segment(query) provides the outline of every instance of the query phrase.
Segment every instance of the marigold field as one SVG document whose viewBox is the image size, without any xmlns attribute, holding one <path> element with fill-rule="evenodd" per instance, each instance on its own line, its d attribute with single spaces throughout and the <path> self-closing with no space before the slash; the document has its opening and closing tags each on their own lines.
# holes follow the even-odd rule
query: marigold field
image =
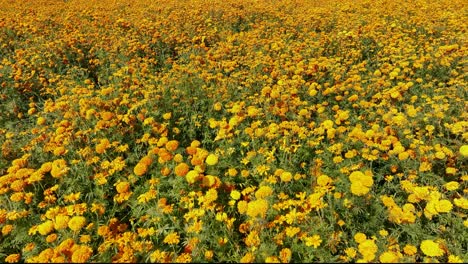
<svg viewBox="0 0 468 264">
<path fill-rule="evenodd" d="M 68 0 L 0 0 L 0 262 L 447 262 L 468 262 L 468 169 L 467 36 L 468 6 L 464 0 L 405 1 L 363 0 L 269 0 L 153 0 Z"/>
</svg>

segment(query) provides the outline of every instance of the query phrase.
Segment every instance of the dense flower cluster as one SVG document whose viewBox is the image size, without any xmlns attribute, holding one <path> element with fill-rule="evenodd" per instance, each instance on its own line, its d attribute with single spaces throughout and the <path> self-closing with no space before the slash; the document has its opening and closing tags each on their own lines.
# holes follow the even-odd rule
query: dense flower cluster
<svg viewBox="0 0 468 264">
<path fill-rule="evenodd" d="M 466 57 L 467 7 L 465 1 L 318 0 L 314 1 L 201 0 L 171 1 L 76 0 L 62 1 L 42 0 L 0 1 L 0 262 L 9 262 L 401 262 L 467 262 L 468 193 L 468 130 Z"/>
</svg>

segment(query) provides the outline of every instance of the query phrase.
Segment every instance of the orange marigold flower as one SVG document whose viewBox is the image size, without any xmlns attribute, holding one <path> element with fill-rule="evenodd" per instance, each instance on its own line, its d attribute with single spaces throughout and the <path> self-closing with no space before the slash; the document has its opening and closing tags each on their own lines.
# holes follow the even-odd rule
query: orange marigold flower
<svg viewBox="0 0 468 264">
<path fill-rule="evenodd" d="M 188 173 L 189 169 L 189 166 L 185 163 L 179 163 L 175 168 L 175 174 L 178 176 L 184 176 Z"/>
<path fill-rule="evenodd" d="M 135 174 L 135 175 L 140 176 L 146 173 L 148 169 L 148 166 L 142 163 L 138 163 L 134 168 L 134 170 L 133 170 Z"/>
<path fill-rule="evenodd" d="M 150 166 L 152 164 L 153 160 L 150 156 L 145 156 L 138 162 L 143 164 L 145 164 L 143 165 Z"/>
<path fill-rule="evenodd" d="M 19 262 L 20 258 L 21 258 L 20 254 L 12 254 L 8 255 L 5 259 L 5 262 L 8 263 L 15 263 Z"/>
<path fill-rule="evenodd" d="M 116 184 L 116 189 L 118 193 L 123 193 L 127 192 L 130 188 L 130 184 L 127 182 L 118 182 L 120 183 Z"/>
<path fill-rule="evenodd" d="M 165 146 L 167 150 L 172 152 L 176 150 L 177 150 L 178 146 L 179 146 L 179 142 L 176 140 L 170 140 L 172 141 L 168 141 L 165 145 Z"/>
</svg>

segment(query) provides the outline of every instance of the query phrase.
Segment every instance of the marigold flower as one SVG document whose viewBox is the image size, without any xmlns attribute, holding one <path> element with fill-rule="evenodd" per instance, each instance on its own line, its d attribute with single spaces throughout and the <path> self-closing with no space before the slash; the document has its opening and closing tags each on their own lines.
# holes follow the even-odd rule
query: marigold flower
<svg viewBox="0 0 468 264">
<path fill-rule="evenodd" d="M 468 145 L 464 145 L 459 148 L 459 153 L 464 157 L 468 157 Z"/>
<path fill-rule="evenodd" d="M 69 169 L 65 160 L 64 159 L 60 159 L 58 160 L 54 160 L 52 163 L 52 167 L 50 172 L 53 178 L 59 178 L 63 176 L 67 173 Z"/>
<path fill-rule="evenodd" d="M 214 154 L 209 154 L 206 158 L 205 162 L 207 163 L 205 164 L 212 166 L 217 164 L 218 162 L 218 156 Z"/>
<path fill-rule="evenodd" d="M 144 164 L 139 162 L 136 166 L 135 165 L 133 172 L 134 170 L 135 175 L 140 176 L 146 173 L 148 169 L 148 166 Z"/>
<path fill-rule="evenodd" d="M 126 193 L 130 188 L 130 184 L 127 182 L 120 182 L 116 185 L 116 189 L 118 193 Z"/>
<path fill-rule="evenodd" d="M 191 170 L 186 174 L 185 178 L 186 177 L 187 182 L 191 184 L 195 183 L 195 182 L 197 179 L 199 175 L 199 172 L 195 170 Z"/>
<path fill-rule="evenodd" d="M 68 223 L 68 227 L 73 231 L 78 231 L 86 225 L 87 221 L 85 217 L 81 216 L 73 216 Z"/>
<path fill-rule="evenodd" d="M 367 239 L 358 245 L 358 250 L 363 256 L 366 261 L 371 261 L 375 259 L 375 255 L 378 249 L 378 248 L 374 241 L 369 239 Z"/>
<path fill-rule="evenodd" d="M 354 239 L 357 243 L 361 243 L 365 241 L 367 238 L 367 236 L 363 233 L 359 232 L 354 235 Z"/>
<path fill-rule="evenodd" d="M 140 161 L 138 162 L 143 164 L 145 164 L 143 165 L 150 166 L 152 164 L 153 160 L 150 156 L 146 155 L 147 156 L 142 157 Z"/>
<path fill-rule="evenodd" d="M 258 199 L 260 200 L 251 201 L 248 203 L 247 212 L 246 212 L 248 216 L 253 217 L 262 216 L 260 217 L 265 217 L 267 211 L 269 206 L 267 201 L 263 199 Z"/>
<path fill-rule="evenodd" d="M 174 171 L 177 176 L 186 176 L 186 174 L 187 174 L 189 170 L 189 166 L 185 163 L 179 163 L 175 168 L 175 170 Z"/>
<path fill-rule="evenodd" d="M 54 224 L 51 220 L 47 220 L 47 221 L 39 225 L 38 225 L 37 229 L 40 234 L 42 235 L 46 235 L 50 233 L 54 230 Z"/>
<path fill-rule="evenodd" d="M 351 185 L 351 191 L 354 195 L 361 196 L 367 194 L 370 190 L 371 189 L 365 186 L 360 182 L 353 182 Z"/>
<path fill-rule="evenodd" d="M 271 195 L 273 193 L 273 189 L 271 187 L 267 186 L 261 186 L 255 193 L 255 197 L 258 199 L 262 199 L 267 197 Z"/>
<path fill-rule="evenodd" d="M 92 255 L 93 254 L 93 250 L 90 247 L 82 245 L 77 248 L 79 249 L 74 250 L 72 255 L 71 258 L 72 262 L 75 263 L 83 263 L 87 262 Z"/>
<path fill-rule="evenodd" d="M 179 142 L 176 140 L 170 140 L 172 141 L 168 141 L 165 145 L 165 148 L 169 151 L 173 152 L 173 151 L 177 150 L 178 146 L 179 146 Z"/>
<path fill-rule="evenodd" d="M 240 199 L 241 195 L 242 194 L 238 191 L 236 190 L 232 190 L 234 191 L 231 191 L 230 196 L 232 199 L 236 200 Z"/>
<path fill-rule="evenodd" d="M 426 256 L 433 257 L 439 257 L 443 255 L 444 253 L 444 252 L 440 247 L 440 245 L 432 240 L 425 240 L 421 242 L 420 247 L 422 251 Z"/>
<path fill-rule="evenodd" d="M 387 251 L 380 255 L 379 260 L 382 263 L 398 263 L 400 259 L 398 255 L 395 252 Z"/>
<path fill-rule="evenodd" d="M 170 245 L 178 244 L 180 242 L 178 233 L 176 232 L 171 232 L 164 238 L 163 242 Z"/>
<path fill-rule="evenodd" d="M 463 259 L 455 255 L 450 255 L 448 258 L 448 263 L 464 263 Z"/>
<path fill-rule="evenodd" d="M 239 262 L 242 263 L 253 263 L 255 260 L 255 256 L 251 253 L 249 252 L 247 253 L 241 258 Z"/>
<path fill-rule="evenodd" d="M 458 182 L 452 181 L 450 182 L 449 182 L 445 184 L 444 185 L 445 188 L 449 191 L 453 191 L 458 189 L 459 187 L 460 186 Z"/>
<path fill-rule="evenodd" d="M 403 252 L 408 255 L 411 256 L 412 256 L 417 253 L 417 248 L 415 246 L 411 245 L 407 244 L 409 245 L 407 245 L 403 248 Z"/>
<path fill-rule="evenodd" d="M 5 259 L 5 262 L 8 263 L 16 263 L 20 261 L 21 257 L 21 255 L 19 254 L 12 254 L 8 255 Z"/>
</svg>

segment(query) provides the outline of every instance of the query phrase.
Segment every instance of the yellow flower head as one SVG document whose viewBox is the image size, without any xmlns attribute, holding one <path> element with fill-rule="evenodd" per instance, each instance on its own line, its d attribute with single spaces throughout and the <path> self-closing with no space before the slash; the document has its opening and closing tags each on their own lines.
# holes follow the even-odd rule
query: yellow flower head
<svg viewBox="0 0 468 264">
<path fill-rule="evenodd" d="M 207 162 L 205 163 L 211 166 L 216 165 L 218 162 L 218 156 L 217 156 L 214 154 L 209 154 L 206 158 L 205 162 Z"/>
<path fill-rule="evenodd" d="M 68 227 L 73 231 L 78 231 L 86 225 L 87 221 L 85 217 L 81 216 L 73 216 L 68 223 Z"/>
<path fill-rule="evenodd" d="M 444 252 L 440 247 L 440 245 L 432 240 L 425 240 L 421 242 L 420 247 L 420 248 L 425 255 L 431 257 L 438 257 L 443 255 L 444 253 Z"/>
<path fill-rule="evenodd" d="M 399 257 L 395 252 L 387 251 L 380 255 L 379 260 L 382 263 L 398 263 L 399 261 Z"/>
<path fill-rule="evenodd" d="M 462 146 L 461 146 L 459 150 L 460 154 L 464 157 L 468 157 L 468 145 L 464 145 Z"/>
<path fill-rule="evenodd" d="M 71 259 L 73 263 L 84 263 L 88 261 L 91 256 L 92 256 L 93 252 L 92 248 L 82 245 L 75 250 L 73 252 Z"/>
</svg>

